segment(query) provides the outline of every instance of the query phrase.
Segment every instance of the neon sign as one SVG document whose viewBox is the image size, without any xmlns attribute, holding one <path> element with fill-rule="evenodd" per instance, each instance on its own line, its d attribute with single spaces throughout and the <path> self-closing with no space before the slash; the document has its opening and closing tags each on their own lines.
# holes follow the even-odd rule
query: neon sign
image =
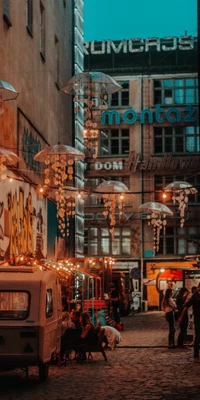
<svg viewBox="0 0 200 400">
<path fill-rule="evenodd" d="M 196 114 L 197 108 L 191 105 L 184 108 L 182 112 L 178 107 L 172 107 L 165 111 L 161 105 L 157 104 L 155 107 L 155 111 L 149 109 L 145 109 L 140 112 L 140 114 L 136 111 L 132 109 L 129 109 L 124 112 L 122 116 L 122 121 L 127 124 L 131 125 L 139 121 L 142 124 L 149 123 L 147 124 L 152 124 L 155 122 L 160 123 L 164 123 L 166 119 L 169 123 L 178 123 L 182 122 L 189 123 L 195 123 L 197 120 Z M 119 111 L 115 110 L 107 110 L 102 113 L 101 120 L 101 125 L 120 125 L 121 115 Z"/>
</svg>

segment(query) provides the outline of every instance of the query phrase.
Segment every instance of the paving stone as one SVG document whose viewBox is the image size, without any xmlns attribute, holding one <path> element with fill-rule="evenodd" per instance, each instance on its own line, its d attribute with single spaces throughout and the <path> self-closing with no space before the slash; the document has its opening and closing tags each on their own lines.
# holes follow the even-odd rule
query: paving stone
<svg viewBox="0 0 200 400">
<path fill-rule="evenodd" d="M 124 330 L 122 334 L 123 340 L 114 351 L 107 351 L 108 362 L 106 363 L 100 353 L 94 353 L 93 360 L 82 365 L 72 362 L 63 367 L 59 368 L 55 365 L 50 366 L 50 375 L 47 382 L 40 383 L 38 379 L 38 370 L 35 366 L 30 368 L 30 377 L 26 381 L 25 374 L 20 370 L 0 373 L 0 397 L 4 400 L 101 400 L 183 400 L 200 400 L 200 366 L 193 363 L 193 348 L 189 347 L 185 350 L 168 350 L 167 346 L 168 332 L 168 326 L 162 312 L 150 312 L 131 316 L 123 318 Z M 176 337 L 179 330 L 177 326 Z"/>
</svg>

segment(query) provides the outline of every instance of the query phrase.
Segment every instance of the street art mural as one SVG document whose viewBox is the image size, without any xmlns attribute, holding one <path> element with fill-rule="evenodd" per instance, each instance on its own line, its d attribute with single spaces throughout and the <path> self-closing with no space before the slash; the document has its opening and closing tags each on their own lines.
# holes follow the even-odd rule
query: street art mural
<svg viewBox="0 0 200 400">
<path fill-rule="evenodd" d="M 46 200 L 42 195 L 38 194 L 32 186 L 26 183 L 13 180 L 12 184 L 8 181 L 0 182 L 0 260 L 7 260 L 19 254 L 31 255 L 40 259 L 46 257 L 47 253 L 47 207 Z"/>
</svg>

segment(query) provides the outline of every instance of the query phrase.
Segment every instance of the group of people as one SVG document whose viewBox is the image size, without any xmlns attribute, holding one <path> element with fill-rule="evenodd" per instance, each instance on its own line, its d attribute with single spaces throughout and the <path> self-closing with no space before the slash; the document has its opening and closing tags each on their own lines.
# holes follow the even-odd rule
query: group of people
<svg viewBox="0 0 200 400">
<path fill-rule="evenodd" d="M 162 309 L 165 313 L 165 317 L 169 325 L 168 346 L 171 349 L 178 347 L 179 348 L 185 348 L 184 342 L 186 341 L 188 321 L 188 310 L 191 306 L 193 308 L 194 326 L 195 333 L 194 344 L 194 358 L 195 362 L 200 362 L 199 354 L 200 336 L 200 282 L 197 287 L 193 285 L 191 294 L 186 287 L 182 287 L 175 301 L 173 298 L 173 290 L 170 286 L 166 291 L 162 303 Z M 179 324 L 180 330 L 178 337 L 177 346 L 175 344 L 175 311 L 177 314 L 177 320 Z"/>
<path fill-rule="evenodd" d="M 104 337 L 105 349 L 109 349 L 113 350 L 118 343 L 122 340 L 121 333 L 114 327 L 120 322 L 119 307 L 119 298 L 118 293 L 113 283 L 110 283 L 110 292 L 109 301 L 111 306 L 110 313 L 113 319 L 115 326 L 106 325 L 95 327 L 91 320 L 89 313 L 85 312 L 82 313 L 73 309 L 72 309 L 70 313 L 66 311 L 63 311 L 62 316 L 62 331 L 61 346 L 60 359 L 62 362 L 66 348 L 70 345 L 76 352 L 81 345 L 88 344 L 97 344 L 98 340 L 98 334 L 100 329 L 104 329 Z"/>
</svg>

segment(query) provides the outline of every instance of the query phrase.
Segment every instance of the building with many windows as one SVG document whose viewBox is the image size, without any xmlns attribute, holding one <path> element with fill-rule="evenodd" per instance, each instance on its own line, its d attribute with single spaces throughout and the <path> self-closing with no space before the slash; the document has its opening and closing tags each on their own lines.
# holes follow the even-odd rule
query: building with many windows
<svg viewBox="0 0 200 400">
<path fill-rule="evenodd" d="M 125 272 L 132 280 L 132 291 L 136 308 L 141 306 L 140 299 L 148 302 L 149 309 L 158 308 L 168 279 L 173 280 L 176 287 L 183 284 L 183 270 L 197 265 L 193 261 L 186 259 L 186 255 L 193 257 L 200 251 L 199 243 L 200 223 L 200 177 L 199 173 L 200 159 L 200 142 L 198 118 L 197 40 L 193 36 L 178 37 L 139 39 L 85 43 L 85 70 L 99 71 L 111 75 L 122 85 L 121 91 L 108 96 L 108 109 L 103 111 L 101 117 L 97 120 L 99 132 L 98 137 L 87 151 L 87 166 L 85 172 L 85 186 L 92 192 L 98 184 L 105 180 L 115 180 L 123 182 L 135 197 L 124 202 L 123 217 L 117 209 L 114 235 L 110 235 L 108 218 L 105 214 L 102 200 L 92 193 L 85 203 L 85 255 L 92 259 L 105 259 L 110 256 L 116 259 L 115 268 Z M 167 223 L 159 233 L 159 237 L 154 238 L 152 227 L 147 212 L 138 210 L 139 206 L 148 202 L 159 202 L 169 207 L 174 214 L 166 218 Z M 198 191 L 194 194 L 190 194 L 185 213 L 185 220 L 182 225 L 178 203 L 174 204 L 172 198 L 172 192 L 166 192 L 163 199 L 164 187 L 175 181 L 185 181 Z"/>
<path fill-rule="evenodd" d="M 81 117 L 74 119 L 72 98 L 59 90 L 74 74 L 83 70 L 83 0 L 77 0 L 39 0 L 35 1 L 31 0 L 18 1 L 10 0 L 1 0 L 0 5 L 0 56 L 1 60 L 0 79 L 9 83 L 20 93 L 15 101 L 0 102 L 0 146 L 19 155 L 22 162 L 6 174 L 12 177 L 13 182 L 0 180 L 1 191 L 0 202 L 1 206 L 0 221 L 0 259 L 8 259 L 18 254 L 24 253 L 35 254 L 38 258 L 53 257 L 61 258 L 65 255 L 74 257 L 75 252 L 83 255 L 83 213 L 80 206 L 75 219 L 72 223 L 71 235 L 67 240 L 60 237 L 57 230 L 56 209 L 54 202 L 49 200 L 38 192 L 38 185 L 44 183 L 43 176 L 44 169 L 42 165 L 34 160 L 34 156 L 42 149 L 49 145 L 55 145 L 59 143 L 74 146 L 82 150 L 83 142 L 79 127 L 82 122 Z M 83 168 L 76 167 L 76 184 L 78 188 L 83 180 Z"/>
</svg>

